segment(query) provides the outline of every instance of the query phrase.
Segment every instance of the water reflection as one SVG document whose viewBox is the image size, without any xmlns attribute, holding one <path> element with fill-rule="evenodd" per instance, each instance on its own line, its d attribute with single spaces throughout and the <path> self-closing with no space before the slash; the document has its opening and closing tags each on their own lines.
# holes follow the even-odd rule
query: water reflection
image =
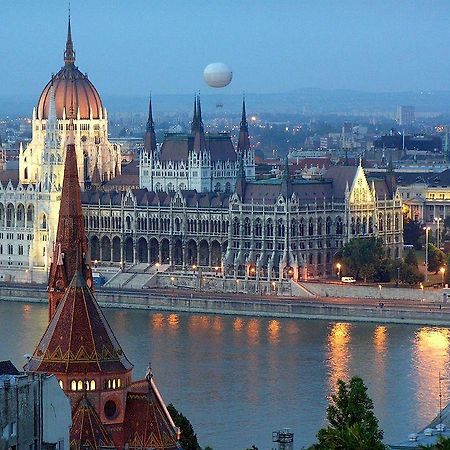
<svg viewBox="0 0 450 450">
<path fill-rule="evenodd" d="M 260 323 L 258 319 L 253 319 L 253 318 L 249 320 L 247 327 L 248 343 L 252 345 L 255 345 L 259 343 L 259 333 Z"/>
<path fill-rule="evenodd" d="M 280 338 L 279 333 L 280 335 L 280 324 L 279 320 L 270 320 L 267 327 L 268 333 L 268 338 L 270 343 L 275 344 L 279 342 Z"/>
<path fill-rule="evenodd" d="M 233 330 L 236 332 L 240 332 L 243 330 L 244 324 L 243 320 L 240 318 L 238 317 L 233 320 Z"/>
<path fill-rule="evenodd" d="M 135 377 L 143 377 L 148 361 L 152 361 L 159 385 L 166 401 L 171 401 L 186 413 L 198 433 L 202 446 L 210 445 L 217 450 L 241 448 L 249 442 L 266 449 L 271 430 L 289 426 L 294 430 L 297 447 L 308 446 L 314 441 L 315 434 L 324 422 L 327 401 L 325 395 L 336 390 L 336 380 L 359 373 L 367 384 L 387 443 L 399 440 L 426 423 L 439 411 L 439 369 L 444 379 L 442 383 L 443 405 L 448 401 L 447 393 L 450 388 L 446 372 L 450 365 L 450 331 L 444 328 L 422 328 L 410 325 L 389 325 L 334 323 L 288 319 L 276 319 L 129 310 L 105 309 L 104 312 L 127 356 L 135 365 Z M 0 359 L 12 359 L 19 368 L 23 362 L 22 355 L 33 351 L 48 323 L 47 306 L 0 302 Z"/>
<path fill-rule="evenodd" d="M 330 395 L 336 393 L 336 384 L 339 379 L 347 379 L 349 375 L 349 363 L 350 355 L 349 346 L 351 339 L 351 324 L 338 322 L 329 327 L 328 344 L 328 356 L 327 360 L 328 364 L 329 379 L 328 382 Z"/>
<path fill-rule="evenodd" d="M 435 328 L 425 327 L 418 330 L 415 337 L 414 348 L 417 374 L 415 391 L 419 405 L 417 418 L 418 422 L 423 424 L 429 421 L 437 415 L 439 410 L 439 377 L 441 377 L 441 382 L 442 402 L 445 406 L 448 402 L 449 381 L 448 376 L 450 333 L 448 328 Z"/>
</svg>

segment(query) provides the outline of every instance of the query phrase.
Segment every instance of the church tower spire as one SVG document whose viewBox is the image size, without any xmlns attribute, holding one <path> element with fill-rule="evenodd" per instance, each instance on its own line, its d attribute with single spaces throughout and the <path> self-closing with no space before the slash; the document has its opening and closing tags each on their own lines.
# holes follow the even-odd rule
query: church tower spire
<svg viewBox="0 0 450 450">
<path fill-rule="evenodd" d="M 60 204 L 58 225 L 49 275 L 49 318 L 52 318 L 68 287 L 75 273 L 79 272 L 86 282 L 89 288 L 93 288 L 92 272 L 87 260 L 87 245 L 81 205 L 81 194 L 79 182 L 73 133 L 73 121 L 71 120 L 69 127 L 69 134 L 67 146 L 62 190 Z"/>
<path fill-rule="evenodd" d="M 244 95 L 242 106 L 242 115 L 240 125 L 240 129 L 237 150 L 238 148 L 238 153 L 244 154 L 250 150 L 250 145 L 248 125 L 246 117 L 246 108 L 245 97 Z"/>
<path fill-rule="evenodd" d="M 70 9 L 69 11 L 68 24 L 68 28 L 66 44 L 64 55 L 64 59 L 65 65 L 73 65 L 75 61 L 75 52 L 73 46 L 72 36 L 71 31 L 71 24 Z"/>
<path fill-rule="evenodd" d="M 144 148 L 149 155 L 155 152 L 157 147 L 156 135 L 155 134 L 154 123 L 152 111 L 152 99 L 150 95 L 149 104 L 149 110 L 145 136 L 144 141 Z"/>
<path fill-rule="evenodd" d="M 201 111 L 201 107 L 200 96 L 198 95 L 195 100 L 194 105 L 194 116 L 192 124 L 192 132 L 194 135 L 194 151 L 199 153 L 205 150 L 206 148 L 204 132 L 204 128 L 202 120 Z"/>
</svg>

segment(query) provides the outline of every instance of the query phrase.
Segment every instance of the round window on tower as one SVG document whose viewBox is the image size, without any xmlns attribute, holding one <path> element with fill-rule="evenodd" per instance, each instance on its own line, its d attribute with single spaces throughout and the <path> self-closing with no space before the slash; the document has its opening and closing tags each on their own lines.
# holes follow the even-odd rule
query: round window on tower
<svg viewBox="0 0 450 450">
<path fill-rule="evenodd" d="M 105 403 L 104 408 L 104 412 L 107 419 L 113 419 L 117 416 L 117 412 L 118 413 L 116 404 L 113 400 L 109 400 Z"/>
</svg>

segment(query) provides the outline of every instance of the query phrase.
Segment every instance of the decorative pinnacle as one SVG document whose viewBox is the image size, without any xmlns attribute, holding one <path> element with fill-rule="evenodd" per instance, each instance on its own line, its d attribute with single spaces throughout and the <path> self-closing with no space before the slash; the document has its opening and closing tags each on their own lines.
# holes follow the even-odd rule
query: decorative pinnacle
<svg viewBox="0 0 450 450">
<path fill-rule="evenodd" d="M 70 11 L 70 7 L 69 7 L 68 28 L 66 44 L 66 46 L 64 54 L 64 60 L 66 65 L 73 64 L 74 64 L 75 60 L 75 52 L 73 46 L 72 36 L 71 33 L 71 22 Z"/>
</svg>

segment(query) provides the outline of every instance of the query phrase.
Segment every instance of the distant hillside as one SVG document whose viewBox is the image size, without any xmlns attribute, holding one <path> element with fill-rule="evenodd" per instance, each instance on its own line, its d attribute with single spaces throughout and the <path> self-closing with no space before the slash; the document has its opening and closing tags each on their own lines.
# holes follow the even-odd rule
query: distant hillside
<svg viewBox="0 0 450 450">
<path fill-rule="evenodd" d="M 270 94 L 246 94 L 249 113 L 257 113 L 270 112 L 276 113 L 325 114 L 335 113 L 354 114 L 395 114 L 397 105 L 414 105 L 417 112 L 428 113 L 450 113 L 450 91 L 418 92 L 387 92 L 379 93 L 348 90 L 330 90 L 311 88 L 302 88 L 291 92 Z M 145 112 L 147 108 L 148 98 L 144 96 L 110 95 L 101 95 L 104 103 L 110 113 Z M 242 99 L 241 95 L 223 95 L 219 93 L 212 95 L 202 95 L 202 105 L 206 114 L 215 112 L 221 115 L 234 114 L 240 110 Z M 191 111 L 194 93 L 183 95 L 154 95 L 154 109 L 165 113 L 184 114 L 189 115 Z M 0 115 L 25 115 L 29 116 L 37 99 L 16 97 L 14 98 L 0 97 Z"/>
</svg>

